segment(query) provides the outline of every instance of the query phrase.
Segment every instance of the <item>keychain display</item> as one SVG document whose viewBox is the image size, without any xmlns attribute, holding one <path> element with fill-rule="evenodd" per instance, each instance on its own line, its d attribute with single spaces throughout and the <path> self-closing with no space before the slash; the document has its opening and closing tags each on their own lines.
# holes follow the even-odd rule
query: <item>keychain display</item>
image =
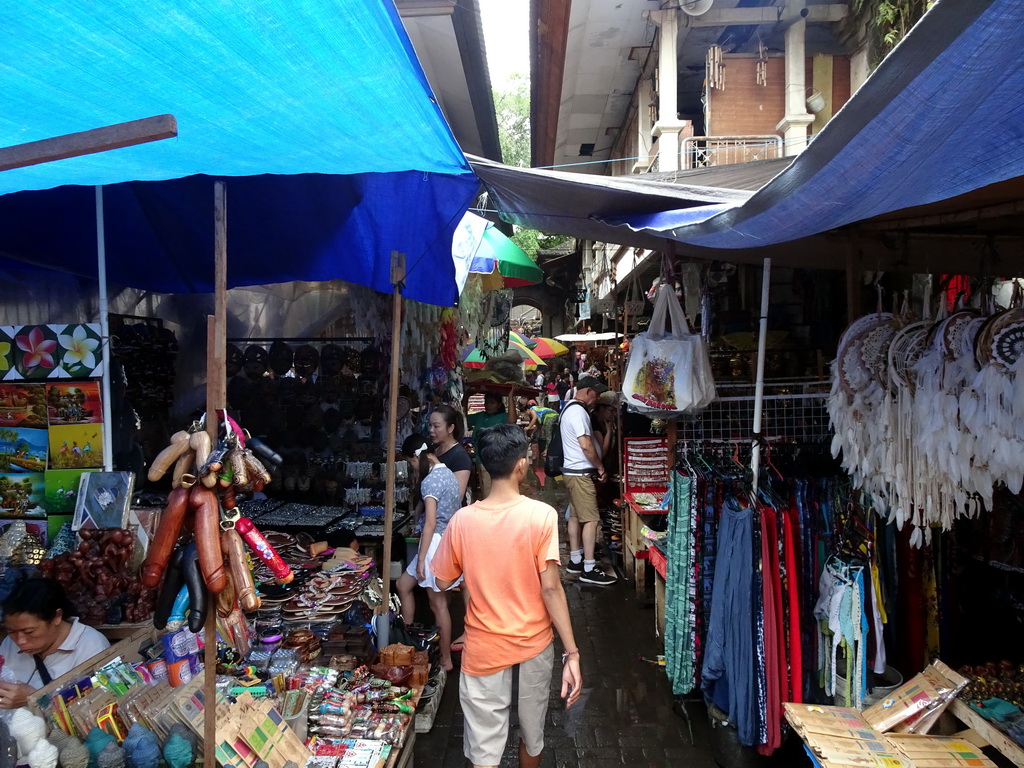
<svg viewBox="0 0 1024 768">
<path fill-rule="evenodd" d="M 280 457 L 267 445 L 250 439 L 235 421 L 220 411 L 220 433 L 215 446 L 205 429 L 205 419 L 174 435 L 149 469 L 148 478 L 156 482 L 172 471 L 172 491 L 142 567 L 141 580 L 144 587 L 160 590 L 154 613 L 154 627 L 176 629 L 186 622 L 192 632 L 201 630 L 211 606 L 227 619 L 237 610 L 250 614 L 262 606 L 250 568 L 246 548 L 271 570 L 279 584 L 287 584 L 295 577 L 289 566 L 250 520 L 240 515 L 235 494 L 260 492 L 271 479 L 270 472 L 249 446 L 255 447 L 268 462 Z"/>
</svg>

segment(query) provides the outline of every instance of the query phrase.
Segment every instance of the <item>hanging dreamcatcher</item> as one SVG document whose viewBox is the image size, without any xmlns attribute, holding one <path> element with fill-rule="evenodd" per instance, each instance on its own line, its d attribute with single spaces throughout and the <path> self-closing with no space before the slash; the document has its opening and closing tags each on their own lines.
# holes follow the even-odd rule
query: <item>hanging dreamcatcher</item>
<svg viewBox="0 0 1024 768">
<path fill-rule="evenodd" d="M 484 316 L 486 325 L 478 335 L 476 342 L 480 355 L 486 359 L 500 356 L 508 350 L 513 291 L 508 289 L 491 292 L 487 300 L 488 306 Z"/>
</svg>

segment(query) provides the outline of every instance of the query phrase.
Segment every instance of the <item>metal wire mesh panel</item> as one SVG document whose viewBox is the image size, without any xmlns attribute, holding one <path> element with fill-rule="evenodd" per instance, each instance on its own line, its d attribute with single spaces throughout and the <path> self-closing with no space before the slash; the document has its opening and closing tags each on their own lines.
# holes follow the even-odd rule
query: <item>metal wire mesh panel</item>
<svg viewBox="0 0 1024 768">
<path fill-rule="evenodd" d="M 763 405 L 761 434 L 768 439 L 807 444 L 831 441 L 829 418 L 825 405 L 829 387 L 829 382 L 782 382 L 766 384 Z M 722 383 L 716 386 L 720 396 L 698 416 L 678 423 L 678 441 L 725 442 L 751 439 L 754 409 L 754 386 L 749 384 Z"/>
</svg>

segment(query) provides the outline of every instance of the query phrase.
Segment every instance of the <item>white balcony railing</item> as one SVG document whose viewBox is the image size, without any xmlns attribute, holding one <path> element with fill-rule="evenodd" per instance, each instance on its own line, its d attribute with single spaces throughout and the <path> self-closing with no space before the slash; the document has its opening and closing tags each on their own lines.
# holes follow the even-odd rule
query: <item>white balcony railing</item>
<svg viewBox="0 0 1024 768">
<path fill-rule="evenodd" d="M 686 169 L 699 168 L 742 163 L 783 157 L 782 137 L 775 135 L 749 135 L 747 136 L 696 136 L 684 138 L 681 145 L 681 168 Z"/>
</svg>

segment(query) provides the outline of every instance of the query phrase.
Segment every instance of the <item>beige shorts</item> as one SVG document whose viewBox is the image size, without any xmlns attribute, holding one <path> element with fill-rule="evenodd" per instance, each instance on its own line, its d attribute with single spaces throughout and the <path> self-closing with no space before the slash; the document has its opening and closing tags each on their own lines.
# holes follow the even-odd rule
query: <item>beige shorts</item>
<svg viewBox="0 0 1024 768">
<path fill-rule="evenodd" d="M 465 721 L 464 742 L 464 754 L 474 765 L 499 766 L 507 742 L 512 691 L 513 667 L 484 677 L 475 677 L 462 672 L 460 676 L 460 698 Z M 529 755 L 538 756 L 544 748 L 544 728 L 549 699 L 554 657 L 554 647 L 551 643 L 546 649 L 533 658 L 519 664 L 519 683 L 518 714 L 521 738 Z"/>
<path fill-rule="evenodd" d="M 600 522 L 600 514 L 598 510 L 595 485 L 593 478 L 587 475 L 577 475 L 563 474 L 563 479 L 568 492 L 571 506 L 570 514 L 576 517 L 581 523 Z"/>
</svg>

